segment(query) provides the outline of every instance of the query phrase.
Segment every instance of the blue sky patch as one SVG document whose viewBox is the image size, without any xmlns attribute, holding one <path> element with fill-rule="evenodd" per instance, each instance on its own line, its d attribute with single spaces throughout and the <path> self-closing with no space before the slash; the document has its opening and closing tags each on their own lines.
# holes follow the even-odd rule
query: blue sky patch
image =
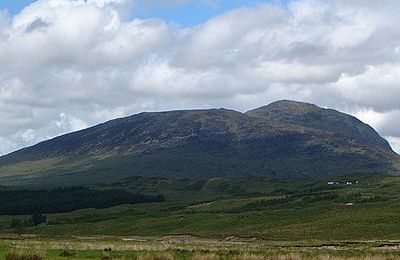
<svg viewBox="0 0 400 260">
<path fill-rule="evenodd" d="M 174 4 L 161 4 L 155 5 L 141 4 L 138 0 L 139 8 L 135 10 L 133 16 L 141 18 L 152 18 L 156 17 L 161 18 L 169 22 L 174 22 L 186 26 L 194 26 L 200 24 L 217 15 L 236 8 L 244 6 L 252 6 L 269 2 L 286 5 L 288 0 L 215 0 L 201 1 L 187 1 L 186 3 Z M 10 14 L 14 15 L 21 11 L 25 7 L 35 1 L 31 0 L 0 0 L 0 9 L 7 9 Z"/>
</svg>

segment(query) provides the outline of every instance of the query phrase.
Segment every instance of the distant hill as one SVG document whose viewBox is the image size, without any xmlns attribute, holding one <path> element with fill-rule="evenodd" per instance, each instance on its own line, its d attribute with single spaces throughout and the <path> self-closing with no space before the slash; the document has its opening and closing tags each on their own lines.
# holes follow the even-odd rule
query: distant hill
<svg viewBox="0 0 400 260">
<path fill-rule="evenodd" d="M 356 118 L 331 109 L 324 109 L 311 104 L 284 100 L 244 113 L 223 109 L 176 111 L 137 114 L 129 117 L 116 119 L 87 129 L 58 137 L 18 151 L 0 158 L 0 185 L 65 186 L 113 182 L 132 176 L 162 177 L 179 179 L 188 178 L 207 178 L 223 176 L 264 176 L 274 178 L 322 178 L 359 173 L 395 174 L 399 173 L 399 156 L 393 152 L 387 141 L 378 135 L 376 131 Z"/>
</svg>

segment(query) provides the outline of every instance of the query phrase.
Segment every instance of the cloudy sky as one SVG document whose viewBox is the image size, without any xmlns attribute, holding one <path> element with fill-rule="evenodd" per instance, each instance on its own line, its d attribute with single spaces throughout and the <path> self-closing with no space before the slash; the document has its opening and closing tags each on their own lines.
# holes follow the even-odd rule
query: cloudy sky
<svg viewBox="0 0 400 260">
<path fill-rule="evenodd" d="M 143 0 L 50 0 L 28 1 L 0 0 L 0 154 L 4 154 L 39 141 L 114 118 L 139 112 L 178 109 L 224 107 L 244 111 L 281 99 L 291 99 L 310 102 L 352 114 L 376 128 L 380 134 L 388 139 L 395 150 L 400 152 L 400 4 L 398 0 L 303 0 L 293 1 Z"/>
</svg>

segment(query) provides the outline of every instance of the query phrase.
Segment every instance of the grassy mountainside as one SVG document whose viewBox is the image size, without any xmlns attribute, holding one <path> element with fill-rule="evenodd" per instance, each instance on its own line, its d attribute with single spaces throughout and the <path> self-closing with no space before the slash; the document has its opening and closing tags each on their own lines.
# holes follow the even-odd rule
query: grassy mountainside
<svg viewBox="0 0 400 260">
<path fill-rule="evenodd" d="M 322 109 L 314 105 L 292 101 L 280 101 L 267 106 L 244 113 L 223 109 L 160 112 L 156 113 L 143 113 L 110 121 L 84 130 L 61 136 L 0 158 L 0 185 L 62 186 L 114 182 L 130 176 L 162 177 L 179 179 L 184 178 L 197 178 L 258 176 L 278 178 L 320 178 L 357 173 L 397 173 L 398 156 L 391 149 L 386 140 L 379 136 L 372 128 L 353 117 L 333 110 Z"/>
</svg>

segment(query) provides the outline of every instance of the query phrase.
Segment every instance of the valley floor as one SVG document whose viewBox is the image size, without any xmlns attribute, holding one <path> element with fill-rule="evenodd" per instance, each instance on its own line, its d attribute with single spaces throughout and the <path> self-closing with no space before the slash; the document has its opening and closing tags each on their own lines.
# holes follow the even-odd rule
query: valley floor
<svg viewBox="0 0 400 260">
<path fill-rule="evenodd" d="M 56 238 L 32 236 L 3 236 L 0 240 L 0 259 L 14 260 L 23 259 L 39 260 L 44 259 L 154 259 L 162 260 L 177 259 L 191 259 L 195 260 L 212 259 L 224 259 L 247 260 L 270 259 L 292 260 L 303 259 L 378 259 L 400 259 L 400 241 L 351 241 L 327 243 L 313 241 L 295 242 L 278 242 L 258 240 L 246 240 L 230 238 L 224 240 L 204 239 L 188 236 L 150 237 L 92 237 Z"/>
<path fill-rule="evenodd" d="M 295 180 L 272 180 L 256 178 L 237 179 L 219 178 L 200 180 L 172 180 L 153 178 L 139 178 L 119 183 L 89 187 L 106 193 L 111 189 L 120 189 L 134 193 L 153 194 L 164 194 L 165 201 L 134 204 L 124 204 L 102 209 L 86 208 L 70 212 L 46 214 L 47 220 L 45 225 L 29 226 L 32 215 L 0 215 L 0 259 L 14 260 L 69 259 L 254 259 L 400 259 L 400 176 L 369 176 L 361 175 L 315 181 Z M 12 228 L 12 224 L 16 219 L 28 225 Z M 17 256 L 36 253 L 40 258 L 22 258 Z"/>
</svg>

